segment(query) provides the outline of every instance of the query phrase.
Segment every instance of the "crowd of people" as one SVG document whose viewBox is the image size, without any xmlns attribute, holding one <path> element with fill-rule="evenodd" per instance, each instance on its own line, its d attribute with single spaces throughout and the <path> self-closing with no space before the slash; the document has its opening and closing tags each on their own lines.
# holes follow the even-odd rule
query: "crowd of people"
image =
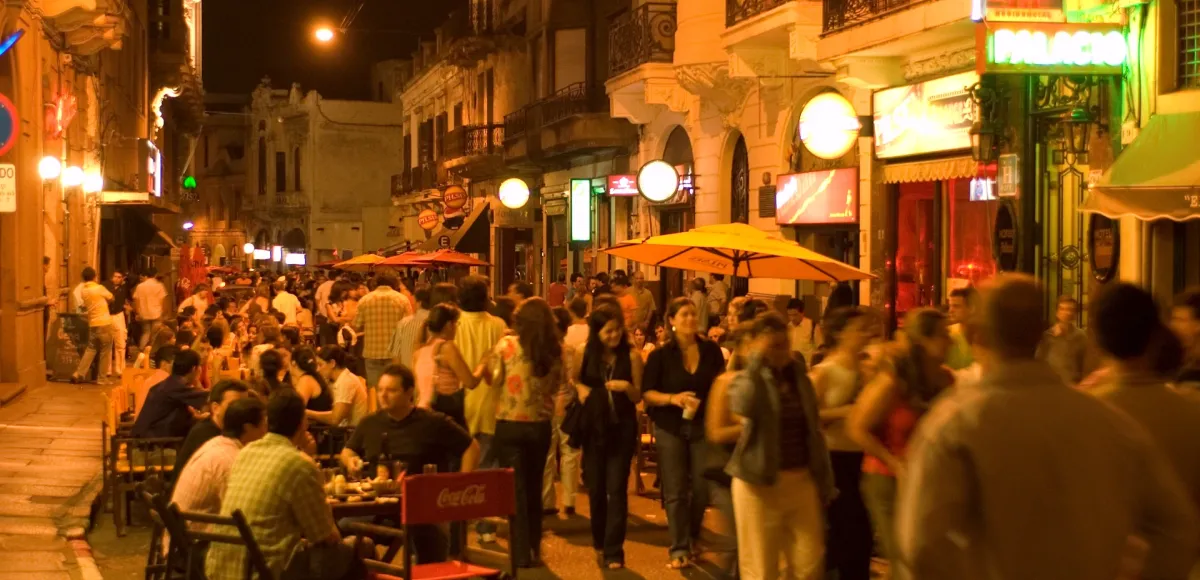
<svg viewBox="0 0 1200 580">
<path fill-rule="evenodd" d="M 1044 322 L 1042 290 L 1035 281 L 1015 275 L 994 280 L 982 295 L 972 287 L 951 292 L 946 311 L 928 308 L 909 311 L 892 337 L 881 313 L 851 305 L 832 305 L 815 321 L 799 298 L 780 308 L 752 296 L 733 297 L 720 276 L 691 282 L 688 294 L 658 303 L 642 273 L 559 277 L 543 300 L 523 281 L 492 297 L 488 278 L 469 274 L 456 282 L 426 283 L 389 274 L 292 274 L 270 284 L 242 274 L 233 285 L 254 290 L 242 301 L 199 285 L 170 321 L 145 303 L 159 299 L 150 273 L 129 298 L 142 330 L 137 364 L 154 367 L 133 429 L 137 436 L 187 436 L 177 458 L 175 501 L 196 511 L 246 512 L 272 567 L 280 571 L 291 562 L 325 562 L 332 578 L 356 571 L 323 494 L 309 422 L 355 428 L 338 461 L 349 476 L 370 476 L 396 462 L 447 471 L 509 467 L 515 472 L 517 514 L 508 541 L 518 567 L 541 566 L 542 517 L 574 513 L 583 479 L 597 565 L 606 570 L 624 567 L 629 481 L 644 414 L 652 426 L 669 538 L 663 564 L 687 569 L 702 552 L 719 552 L 730 577 L 866 580 L 875 553 L 890 562 L 893 577 L 938 578 L 1188 578 L 1200 547 L 1196 510 L 1200 487 L 1200 292 L 1182 295 L 1166 321 L 1150 294 L 1129 284 L 1112 283 L 1090 302 L 1088 333 L 1077 327 L 1078 302 L 1060 298 L 1053 323 Z M 118 295 L 85 271 L 82 301 L 102 352 Z M 460 550 L 466 533 L 456 526 L 449 535 L 434 527 L 413 532 L 417 561 L 439 561 Z M 243 556 L 233 548 L 213 548 L 208 557 L 208 578 L 238 578 Z M 700 543 L 704 513 L 711 506 L 722 516 L 726 545 Z M 474 526 L 481 544 L 495 542 L 495 528 L 484 520 Z"/>
</svg>

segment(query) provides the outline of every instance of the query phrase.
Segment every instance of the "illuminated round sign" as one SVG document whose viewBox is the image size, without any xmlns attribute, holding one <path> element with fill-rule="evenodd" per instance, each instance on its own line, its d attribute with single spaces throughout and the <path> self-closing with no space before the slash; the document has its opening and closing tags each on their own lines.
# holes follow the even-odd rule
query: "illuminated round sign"
<svg viewBox="0 0 1200 580">
<path fill-rule="evenodd" d="M 498 192 L 498 196 L 502 204 L 506 207 L 512 209 L 519 209 L 525 206 L 529 199 L 530 195 L 529 187 L 524 181 L 519 178 L 510 178 L 501 183 Z"/>
<path fill-rule="evenodd" d="M 680 177 L 676 169 L 667 162 L 660 160 L 653 160 L 642 166 L 637 175 L 637 187 L 640 194 L 649 201 L 656 202 L 662 202 L 668 200 L 678 192 Z"/>
<path fill-rule="evenodd" d="M 253 243 L 247 242 L 242 246 L 243 254 L 251 254 L 255 251 L 255 247 Z"/>
<path fill-rule="evenodd" d="M 837 159 L 843 156 L 853 147 L 861 129 L 861 125 L 853 106 L 845 97 L 836 92 L 825 92 L 811 99 L 802 109 L 798 125 L 801 140 L 810 152 L 823 159 Z"/>
<path fill-rule="evenodd" d="M 4 155 L 10 151 L 16 143 L 18 123 L 17 120 L 17 110 L 11 101 L 5 96 L 0 93 L 0 155 Z"/>
<path fill-rule="evenodd" d="M 418 225 L 423 229 L 428 231 L 437 227 L 440 221 L 439 214 L 435 211 L 431 209 L 425 209 L 418 214 L 417 221 Z"/>
<path fill-rule="evenodd" d="M 447 209 L 460 209 L 464 207 L 467 200 L 467 193 L 464 188 L 456 185 L 452 185 L 447 187 L 443 194 L 443 203 Z"/>
</svg>

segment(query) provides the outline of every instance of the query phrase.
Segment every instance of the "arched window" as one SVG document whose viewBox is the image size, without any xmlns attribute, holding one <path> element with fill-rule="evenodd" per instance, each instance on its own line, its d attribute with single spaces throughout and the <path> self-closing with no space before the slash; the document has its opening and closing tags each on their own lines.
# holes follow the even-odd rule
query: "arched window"
<svg viewBox="0 0 1200 580">
<path fill-rule="evenodd" d="M 265 137 L 258 138 L 257 155 L 257 186 L 259 195 L 265 195 L 266 191 L 267 173 L 267 159 L 266 142 Z"/>
<path fill-rule="evenodd" d="M 734 146 L 731 164 L 731 202 L 730 221 L 734 223 L 748 223 L 750 214 L 749 203 L 750 192 L 748 154 L 744 138 L 739 136 Z"/>
<path fill-rule="evenodd" d="M 294 190 L 298 191 L 302 191 L 301 178 L 301 155 L 300 148 L 298 147 L 294 149 L 293 169 L 294 175 Z"/>
</svg>

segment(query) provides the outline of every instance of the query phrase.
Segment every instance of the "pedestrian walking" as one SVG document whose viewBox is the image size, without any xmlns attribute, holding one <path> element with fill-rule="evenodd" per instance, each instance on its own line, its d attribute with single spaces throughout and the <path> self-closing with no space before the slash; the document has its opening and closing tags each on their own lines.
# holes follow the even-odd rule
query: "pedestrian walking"
<svg viewBox="0 0 1200 580">
<path fill-rule="evenodd" d="M 500 465 L 515 470 L 516 511 L 511 532 L 511 548 L 514 562 L 518 568 L 541 567 L 542 507 L 541 503 L 544 463 L 550 444 L 550 432 L 555 396 L 562 391 L 562 352 L 554 315 L 545 300 L 539 297 L 530 297 L 519 306 L 514 317 L 514 334 L 501 338 L 494 350 L 495 357 L 489 365 L 494 372 L 493 383 L 500 387 L 496 408 L 496 421 L 493 451 Z"/>
<path fill-rule="evenodd" d="M 961 580 L 975 577 L 1032 580 L 1110 580 L 1121 577 L 1185 579 L 1196 558 L 1198 529 L 1192 500 L 1148 434 L 1128 416 L 1092 396 L 1069 387 L 1051 365 L 1034 357 L 1045 328 L 1043 289 L 1033 278 L 1022 275 L 1006 275 L 984 291 L 982 305 L 983 342 L 988 350 L 982 382 L 977 388 L 953 390 L 928 412 L 911 444 L 897 508 L 897 543 L 904 573 L 921 580 Z M 1130 538 L 1140 538 L 1148 547 L 1139 572 L 1132 575 L 1124 567 Z"/>
<path fill-rule="evenodd" d="M 935 397 L 953 383 L 953 375 L 943 364 L 950 342 L 947 319 L 941 312 L 931 309 L 915 309 L 906 314 L 901 341 L 885 354 L 877 374 L 858 397 L 847 421 L 847 433 L 851 441 L 863 449 L 862 478 L 862 492 L 878 541 L 879 552 L 898 568 L 898 552 L 895 542 L 895 507 L 898 478 L 904 473 L 909 442 L 919 420 Z"/>
<path fill-rule="evenodd" d="M 860 392 L 869 379 L 862 361 L 862 352 L 870 341 L 869 318 L 858 307 L 840 307 L 826 314 L 823 334 L 825 358 L 811 369 L 811 377 L 820 409 L 821 427 L 829 451 L 838 495 L 827 508 L 828 522 L 826 572 L 836 572 L 838 580 L 869 580 L 874 538 L 870 520 L 861 491 L 862 469 L 864 454 L 861 446 L 854 442 L 847 432 L 846 420 Z"/>
<path fill-rule="evenodd" d="M 363 350 L 368 386 L 375 387 L 383 370 L 390 365 L 392 360 L 388 349 L 392 334 L 398 323 L 413 312 L 410 301 L 396 289 L 399 280 L 392 274 L 385 273 L 377 276 L 377 287 L 359 301 L 353 322 L 353 326 L 363 333 Z M 275 302 L 277 308 L 280 300 L 277 295 Z"/>
<path fill-rule="evenodd" d="M 105 284 L 106 289 L 113 295 L 113 299 L 109 302 L 109 312 L 112 322 L 113 346 L 113 363 L 111 367 L 112 377 L 119 380 L 123 374 L 127 360 L 127 347 L 128 335 L 127 314 L 132 308 L 130 304 L 130 293 L 126 281 L 124 273 L 118 271 L 114 271 L 109 282 Z"/>
<path fill-rule="evenodd" d="M 98 381 L 102 384 L 107 384 L 112 354 L 113 332 L 111 315 L 109 313 L 109 301 L 113 300 L 113 294 L 96 282 L 97 272 L 91 267 L 85 267 L 82 272 L 82 283 L 80 303 L 88 322 L 88 344 L 78 367 L 70 379 L 73 384 L 86 380 L 94 359 L 99 356 Z"/>
<path fill-rule="evenodd" d="M 605 306 L 596 308 L 588 317 L 589 336 L 583 350 L 577 354 L 572 372 L 579 400 L 582 433 L 578 433 L 583 452 L 591 521 L 592 546 L 595 551 L 598 565 L 614 571 L 625 566 L 624 544 L 628 517 L 628 486 L 631 464 L 636 448 L 638 433 L 637 403 L 642 399 L 643 365 L 641 355 L 631 349 L 624 325 L 624 315 L 620 310 Z"/>
<path fill-rule="evenodd" d="M 706 451 L 704 476 L 710 481 L 711 502 L 722 515 L 724 529 L 731 541 L 727 549 L 729 559 L 722 567 L 729 578 L 738 578 L 736 519 L 732 496 L 732 477 L 725 471 L 743 431 L 743 422 L 732 413 L 729 402 L 729 385 L 746 368 L 751 352 L 749 348 L 753 338 L 753 322 L 743 322 L 732 327 L 725 343 L 730 345 L 731 352 L 726 371 L 715 380 L 708 396 L 705 418 L 705 432 L 709 446 Z"/>
<path fill-rule="evenodd" d="M 646 410 L 654 424 L 656 445 L 661 474 L 661 481 L 670 537 L 668 566 L 674 570 L 690 566 L 694 551 L 698 551 L 698 543 L 709 495 L 707 481 L 703 476 L 705 450 L 704 425 L 705 401 L 714 381 L 724 370 L 724 358 L 719 346 L 700 335 L 700 311 L 692 300 L 680 297 L 670 302 L 667 308 L 667 321 L 673 330 L 667 333 L 667 343 L 649 354 L 643 379 Z"/>
<path fill-rule="evenodd" d="M 731 412 L 743 421 L 743 432 L 726 470 L 733 477 L 731 489 L 737 529 L 739 572 L 742 580 L 774 580 L 781 577 L 780 555 L 784 559 L 785 579 L 808 580 L 822 576 L 825 534 L 822 507 L 834 497 L 834 478 L 819 419 L 818 402 L 803 361 L 793 356 L 785 320 L 777 313 L 767 311 L 754 319 L 750 363 L 730 384 L 729 400 Z"/>
<path fill-rule="evenodd" d="M 1087 355 L 1088 343 L 1086 334 L 1075 325 L 1078 313 L 1078 301 L 1070 296 L 1060 296 L 1057 303 L 1055 324 L 1045 331 L 1037 351 L 1037 357 L 1046 362 L 1059 373 L 1068 384 L 1076 385 L 1092 371 L 1087 364 Z"/>
<path fill-rule="evenodd" d="M 157 273 L 156 269 L 152 267 L 144 271 L 142 280 L 135 289 L 133 295 L 134 309 L 141 327 L 141 334 L 138 347 L 144 349 L 164 322 L 163 316 L 167 294 L 165 287 L 156 277 Z"/>
</svg>

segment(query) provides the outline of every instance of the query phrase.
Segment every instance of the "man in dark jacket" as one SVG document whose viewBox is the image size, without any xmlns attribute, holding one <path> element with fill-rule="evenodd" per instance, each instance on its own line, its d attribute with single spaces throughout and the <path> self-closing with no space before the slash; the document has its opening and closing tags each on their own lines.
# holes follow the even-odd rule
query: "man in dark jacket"
<svg viewBox="0 0 1200 580">
<path fill-rule="evenodd" d="M 201 370 L 199 354 L 191 350 L 184 350 L 177 355 L 173 363 L 171 375 L 149 390 L 144 404 L 132 428 L 132 436 L 139 438 L 164 437 L 185 437 L 192 426 L 194 414 L 202 408 L 209 398 L 209 392 L 195 385 Z"/>
<path fill-rule="evenodd" d="M 197 423 L 191 428 L 177 454 L 176 461 L 173 473 L 179 474 L 192 456 L 202 445 L 221 434 L 224 427 L 223 419 L 226 409 L 232 402 L 247 397 L 250 388 L 242 381 L 230 379 L 224 379 L 215 384 L 208 395 L 209 411 L 209 417 Z"/>
</svg>

